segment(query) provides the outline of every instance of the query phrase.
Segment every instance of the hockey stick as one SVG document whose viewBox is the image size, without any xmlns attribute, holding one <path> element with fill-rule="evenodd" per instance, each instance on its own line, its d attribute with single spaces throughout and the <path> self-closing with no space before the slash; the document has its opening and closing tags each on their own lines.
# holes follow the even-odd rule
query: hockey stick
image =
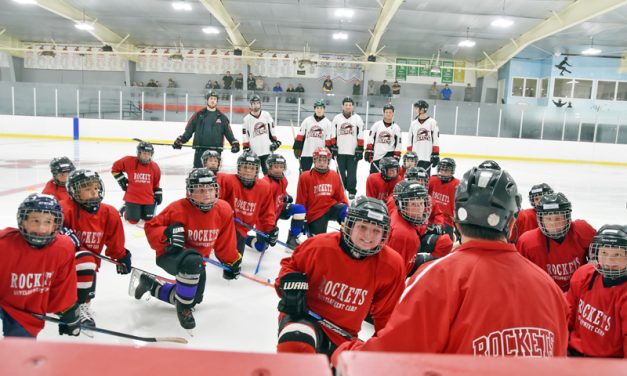
<svg viewBox="0 0 627 376">
<path fill-rule="evenodd" d="M 269 235 L 258 230 L 252 226 L 242 221 L 238 218 L 234 217 L 235 222 L 263 237 L 267 239 L 268 237 L 269 239 Z M 276 243 L 290 250 L 291 251 L 292 249 L 285 243 L 277 239 Z"/>
<path fill-rule="evenodd" d="M 245 278 L 257 283 L 267 286 L 271 287 L 275 287 L 274 286 L 270 278 L 261 279 L 257 278 L 246 273 L 240 272 L 240 275 Z M 232 271 L 229 267 L 224 265 L 219 262 L 207 257 L 202 258 L 207 262 L 222 269 L 228 271 Z"/>
<path fill-rule="evenodd" d="M 322 317 L 309 309 L 308 314 L 309 316 L 315 319 L 322 325 L 333 331 L 349 341 L 355 338 L 352 334 Z"/>
<path fill-rule="evenodd" d="M 84 254 L 88 254 L 90 255 L 109 262 L 116 265 L 125 265 L 116 260 L 106 256 L 87 250 L 81 250 L 78 252 L 76 252 L 76 255 Z M 174 284 L 177 282 L 171 279 L 166 278 L 136 267 L 132 266 L 131 269 L 135 269 L 143 273 L 148 274 L 157 278 L 163 281 Z"/>
<path fill-rule="evenodd" d="M 223 147 L 209 146 L 203 146 L 193 145 L 181 144 L 182 147 L 187 147 L 195 149 L 206 149 L 219 151 L 223 151 Z M 143 140 L 138 138 L 133 138 L 132 140 L 139 142 L 147 142 L 153 144 L 151 145 L 164 146 L 173 146 L 173 144 L 169 143 L 161 143 L 146 141 Z"/>
<path fill-rule="evenodd" d="M 86 325 L 78 325 L 82 330 L 86 330 L 110 335 L 124 338 L 146 342 L 171 342 L 176 343 L 187 344 L 188 342 L 185 338 L 179 337 L 142 337 L 129 334 L 92 326 Z M 35 317 L 41 320 L 55 323 L 60 324 L 65 324 L 62 320 L 50 316 L 33 313 L 30 313 Z"/>
</svg>

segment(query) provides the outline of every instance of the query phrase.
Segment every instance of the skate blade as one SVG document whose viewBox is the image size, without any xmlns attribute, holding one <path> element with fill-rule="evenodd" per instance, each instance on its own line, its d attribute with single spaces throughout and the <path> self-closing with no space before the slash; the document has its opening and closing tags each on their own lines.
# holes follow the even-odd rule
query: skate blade
<svg viewBox="0 0 627 376">
<path fill-rule="evenodd" d="M 81 328 L 81 334 L 83 334 L 89 338 L 94 338 L 94 333 L 88 329 Z"/>
<path fill-rule="evenodd" d="M 193 338 L 194 336 L 194 329 L 185 329 L 185 330 L 189 336 Z"/>
</svg>

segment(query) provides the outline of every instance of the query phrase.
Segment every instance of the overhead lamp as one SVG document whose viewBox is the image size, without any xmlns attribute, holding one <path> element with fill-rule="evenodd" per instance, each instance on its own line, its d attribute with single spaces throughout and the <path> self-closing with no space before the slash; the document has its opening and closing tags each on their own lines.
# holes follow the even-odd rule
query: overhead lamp
<svg viewBox="0 0 627 376">
<path fill-rule="evenodd" d="M 179 11 L 192 11 L 192 6 L 191 4 L 184 1 L 173 1 L 172 4 L 173 9 Z"/>
<path fill-rule="evenodd" d="M 467 29 L 467 38 L 464 40 L 458 43 L 458 46 L 461 47 L 467 48 L 474 47 L 476 44 L 476 42 L 472 40 L 469 39 L 469 26 Z"/>
<path fill-rule="evenodd" d="M 220 34 L 220 30 L 216 27 L 212 26 L 210 26 L 202 28 L 203 33 L 207 34 L 211 34 L 215 35 L 216 34 Z"/>
<path fill-rule="evenodd" d="M 586 49 L 581 52 L 584 55 L 597 55 L 601 53 L 603 51 L 594 47 L 593 44 L 593 38 L 591 38 L 591 43 L 590 47 Z"/>
<path fill-rule="evenodd" d="M 37 1 L 35 0 L 12 0 L 15 2 L 19 4 L 26 5 L 36 5 L 37 3 Z"/>
<path fill-rule="evenodd" d="M 352 18 L 354 15 L 354 11 L 353 9 L 345 8 L 339 8 L 335 10 L 335 17 L 342 18 Z"/>
<path fill-rule="evenodd" d="M 514 22 L 513 21 L 513 20 L 505 18 L 498 18 L 491 22 L 491 26 L 496 27 L 502 28 L 506 28 L 512 26 Z"/>
<path fill-rule="evenodd" d="M 337 33 L 333 33 L 332 38 L 335 40 L 347 40 L 349 35 L 343 32 L 335 32 Z"/>
<path fill-rule="evenodd" d="M 78 29 L 84 31 L 90 31 L 94 30 L 93 24 L 92 26 L 91 24 L 84 22 L 76 22 L 74 26 Z"/>
</svg>

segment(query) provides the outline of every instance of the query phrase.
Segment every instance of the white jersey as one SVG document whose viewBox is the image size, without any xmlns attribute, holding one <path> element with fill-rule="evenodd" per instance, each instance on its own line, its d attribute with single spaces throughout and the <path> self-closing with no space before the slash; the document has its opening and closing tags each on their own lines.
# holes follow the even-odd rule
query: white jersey
<svg viewBox="0 0 627 376">
<path fill-rule="evenodd" d="M 432 153 L 439 153 L 439 129 L 436 120 L 431 118 L 427 118 L 421 121 L 416 118 L 412 122 L 410 126 L 408 151 L 415 151 L 418 155 L 418 159 L 422 161 L 430 161 Z"/>
<path fill-rule="evenodd" d="M 250 113 L 245 116 L 243 120 L 242 130 L 243 134 L 243 147 L 245 148 L 249 147 L 251 151 L 255 153 L 259 156 L 269 155 L 271 153 L 270 146 L 272 140 L 276 140 L 276 132 L 275 130 L 272 116 L 266 111 L 261 111 L 258 117 L 255 116 Z"/>
<path fill-rule="evenodd" d="M 367 149 L 375 150 L 373 160 L 377 161 L 384 157 L 387 153 L 392 152 L 400 156 L 402 140 L 400 127 L 394 122 L 389 126 L 387 128 L 382 120 L 375 122 L 370 130 Z"/>
<path fill-rule="evenodd" d="M 295 141 L 294 149 L 302 148 L 302 157 L 312 157 L 314 150 L 319 147 L 326 147 L 330 141 L 332 136 L 332 123 L 325 117 L 319 121 L 316 121 L 313 115 L 303 120 Z"/>
<path fill-rule="evenodd" d="M 362 118 L 358 115 L 354 113 L 347 119 L 344 114 L 340 113 L 333 118 L 333 137 L 338 148 L 338 155 L 354 155 L 358 146 L 363 150 L 364 143 L 363 136 L 363 128 L 364 124 Z"/>
</svg>

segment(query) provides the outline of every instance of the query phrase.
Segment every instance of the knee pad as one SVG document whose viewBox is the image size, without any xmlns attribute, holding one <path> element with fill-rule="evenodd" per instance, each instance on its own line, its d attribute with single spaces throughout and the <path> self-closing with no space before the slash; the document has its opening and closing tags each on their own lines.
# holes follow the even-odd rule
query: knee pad
<svg viewBox="0 0 627 376">
<path fill-rule="evenodd" d="M 280 329 L 278 337 L 277 352 L 282 353 L 316 353 L 319 340 L 316 328 L 312 323 L 304 320 L 300 320 L 295 322 L 288 322 Z"/>
<path fill-rule="evenodd" d="M 203 259 L 201 255 L 195 250 L 191 249 L 184 249 L 185 255 L 180 262 L 178 267 L 179 273 L 192 274 L 200 274 L 201 270 L 203 270 Z"/>
<path fill-rule="evenodd" d="M 95 297 L 96 283 L 96 275 L 97 265 L 94 256 L 87 254 L 79 254 L 76 258 L 77 288 L 77 300 L 79 304 L 87 302 Z"/>
<path fill-rule="evenodd" d="M 306 215 L 306 211 L 305 207 L 301 204 L 292 204 L 290 210 L 290 214 L 294 220 L 305 220 Z"/>
</svg>

